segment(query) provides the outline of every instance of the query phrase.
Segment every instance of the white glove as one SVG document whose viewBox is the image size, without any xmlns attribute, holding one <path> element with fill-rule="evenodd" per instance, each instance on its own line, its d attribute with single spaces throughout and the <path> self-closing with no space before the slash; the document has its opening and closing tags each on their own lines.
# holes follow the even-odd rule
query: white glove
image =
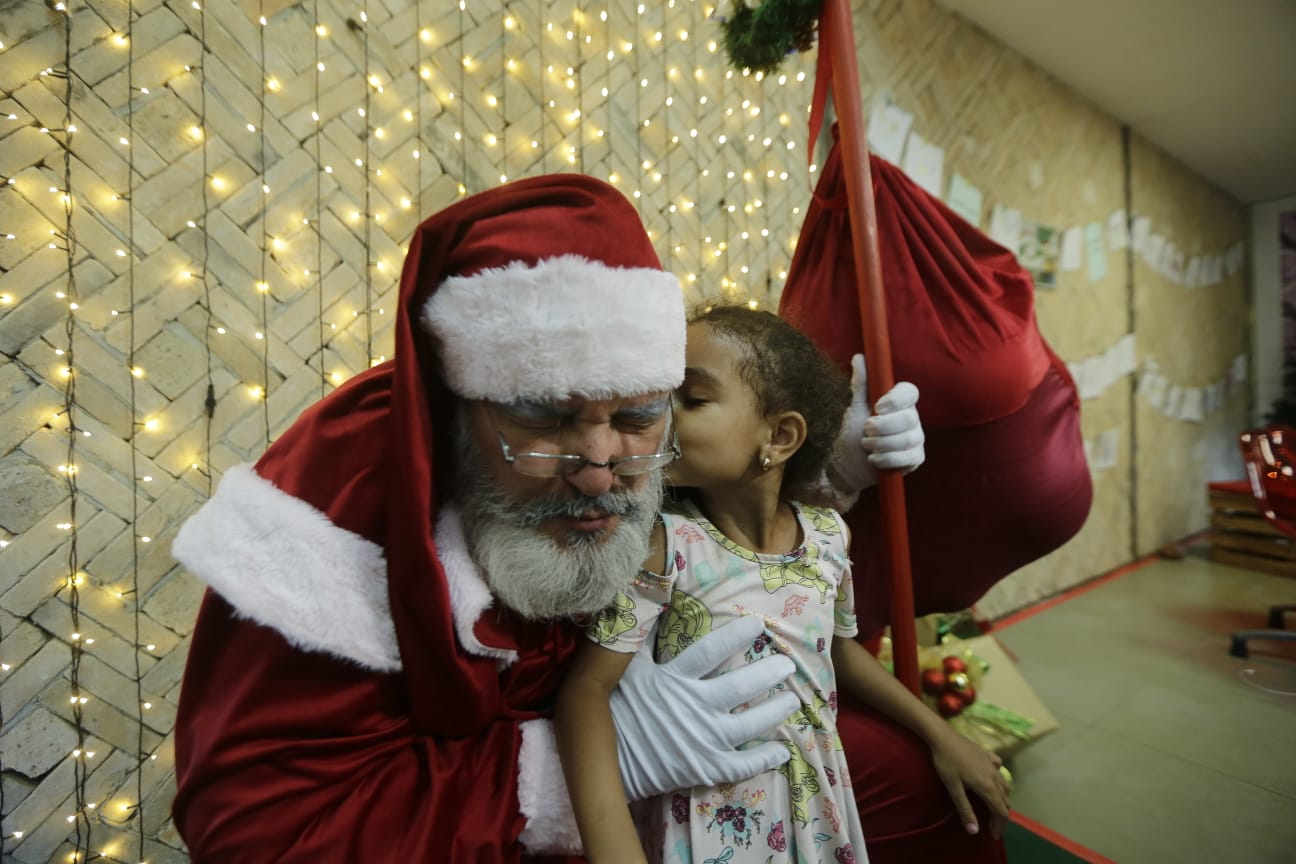
<svg viewBox="0 0 1296 864">
<path fill-rule="evenodd" d="M 867 372 L 862 353 L 852 357 L 852 401 L 847 411 L 830 460 L 828 476 L 837 491 L 848 496 L 876 483 L 877 477 L 876 469 L 898 469 L 908 473 L 921 465 L 925 457 L 924 445 L 925 437 L 916 407 L 919 395 L 916 386 L 907 382 L 899 382 L 876 402 L 876 414 L 870 414 L 868 405 Z"/>
<path fill-rule="evenodd" d="M 628 800 L 638 800 L 673 790 L 743 780 L 785 763 L 791 755 L 787 747 L 778 741 L 767 741 L 745 750 L 737 748 L 779 725 L 799 707 L 799 699 L 785 690 L 741 713 L 731 713 L 735 707 L 764 695 L 795 671 L 793 661 L 782 655 L 769 657 L 713 677 L 705 677 L 727 659 L 745 648 L 763 631 L 762 621 L 752 616 L 728 623 L 707 635 L 665 664 L 657 664 L 642 650 L 632 660 L 611 697 L 611 710 L 617 733 L 621 775 Z"/>
</svg>

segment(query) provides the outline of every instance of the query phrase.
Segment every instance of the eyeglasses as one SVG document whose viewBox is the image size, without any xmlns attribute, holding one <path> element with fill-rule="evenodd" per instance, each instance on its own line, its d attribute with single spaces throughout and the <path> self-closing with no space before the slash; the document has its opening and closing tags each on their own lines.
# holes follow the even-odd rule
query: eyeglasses
<svg viewBox="0 0 1296 864">
<path fill-rule="evenodd" d="M 632 476 L 644 474 L 664 467 L 679 458 L 681 454 L 677 434 L 673 433 L 672 442 L 668 450 L 651 454 L 619 457 L 604 461 L 597 461 L 573 454 L 556 454 L 528 452 L 514 454 L 501 433 L 497 432 L 504 461 L 520 474 L 537 477 L 549 477 L 564 476 L 577 472 L 585 467 L 606 468 L 618 476 Z"/>
</svg>

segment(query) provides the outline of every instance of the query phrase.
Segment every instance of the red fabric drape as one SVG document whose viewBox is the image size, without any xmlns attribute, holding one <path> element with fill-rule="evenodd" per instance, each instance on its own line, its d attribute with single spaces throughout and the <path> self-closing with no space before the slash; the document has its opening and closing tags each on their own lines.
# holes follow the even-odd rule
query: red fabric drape
<svg viewBox="0 0 1296 864">
<path fill-rule="evenodd" d="M 1057 548 L 1080 529 L 1089 511 L 1092 490 L 1079 429 L 1079 403 L 1071 377 L 1041 338 L 1033 312 L 1033 282 L 1012 253 L 995 243 L 883 159 L 870 159 L 895 378 L 916 383 L 921 395 L 919 409 L 927 435 L 927 462 L 905 480 L 916 615 L 966 608 L 1009 572 Z M 863 345 L 839 146 L 834 145 L 815 190 L 782 297 L 780 313 L 810 335 L 844 370 Z M 887 623 L 888 597 L 875 497 L 866 493 L 848 516 L 855 538 L 856 596 L 862 634 L 872 634 Z"/>
<path fill-rule="evenodd" d="M 452 273 L 466 275 L 499 263 L 502 254 L 531 264 L 563 251 L 596 260 L 658 260 L 646 236 L 623 237 L 607 230 L 607 200 L 592 178 L 568 175 L 526 179 L 443 210 L 419 225 L 402 273 L 394 360 L 363 373 L 305 412 L 258 461 L 257 472 L 280 490 L 315 507 L 334 525 L 377 543 L 386 555 L 389 599 L 403 668 L 396 676 L 361 671 L 348 662 L 296 650 L 275 633 L 237 617 L 223 601 L 209 596 L 196 626 L 177 722 L 177 797 L 172 811 L 196 861 L 432 861 L 516 862 L 522 859 L 517 792 L 519 722 L 548 715 L 561 672 L 577 636 L 567 624 L 522 624 L 505 613 L 485 615 L 475 628 L 483 644 L 518 651 L 518 661 L 501 672 L 494 659 L 466 653 L 456 637 L 448 591 L 432 534 L 453 455 L 447 445 L 450 396 L 435 369 L 431 348 L 418 323 L 427 297 Z M 624 212 L 637 221 L 630 203 L 623 202 Z"/>
</svg>

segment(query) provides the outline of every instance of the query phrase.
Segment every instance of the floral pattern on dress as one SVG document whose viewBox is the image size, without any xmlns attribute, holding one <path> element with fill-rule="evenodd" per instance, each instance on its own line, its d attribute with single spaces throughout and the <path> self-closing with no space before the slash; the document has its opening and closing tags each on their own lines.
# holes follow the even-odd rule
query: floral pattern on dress
<svg viewBox="0 0 1296 864">
<path fill-rule="evenodd" d="M 622 634 L 635 629 L 638 625 L 635 600 L 626 593 L 619 593 L 611 605 L 600 612 L 590 626 L 591 637 L 600 644 L 609 644 Z"/>
<path fill-rule="evenodd" d="M 697 803 L 696 811 L 703 820 L 705 829 L 709 832 L 715 829 L 721 840 L 747 848 L 751 846 L 753 834 L 759 836 L 763 811 L 756 807 L 764 798 L 764 792 L 736 791 L 735 784 L 721 784 L 716 789 L 710 800 Z"/>
<path fill-rule="evenodd" d="M 671 595 L 670 614 L 664 617 L 658 631 L 655 649 L 659 658 L 674 658 L 685 649 L 712 630 L 712 615 L 709 609 L 695 597 L 677 588 Z"/>
<path fill-rule="evenodd" d="M 774 740 L 787 748 L 790 760 L 782 766 L 733 784 L 682 790 L 635 804 L 633 811 L 649 861 L 676 864 L 790 864 L 868 861 L 836 722 L 836 690 L 828 637 L 850 637 L 857 633 L 843 521 L 834 511 L 795 505 L 800 539 L 787 554 L 756 553 L 732 543 L 687 501 L 682 510 L 665 512 L 667 575 L 651 582 L 636 580 L 628 593 L 636 602 L 631 614 L 619 606 L 602 618 L 590 638 L 619 631 L 606 645 L 616 651 L 633 652 L 651 637 L 658 662 L 669 661 L 706 634 L 740 617 L 757 616 L 763 628 L 744 649 L 724 661 L 714 674 L 722 674 L 777 653 L 791 658 L 795 672 L 768 691 L 791 691 L 800 702 L 783 723 L 751 745 Z M 734 710 L 743 711 L 769 697 L 764 694 Z M 638 620 L 627 628 L 629 613 Z"/>
</svg>

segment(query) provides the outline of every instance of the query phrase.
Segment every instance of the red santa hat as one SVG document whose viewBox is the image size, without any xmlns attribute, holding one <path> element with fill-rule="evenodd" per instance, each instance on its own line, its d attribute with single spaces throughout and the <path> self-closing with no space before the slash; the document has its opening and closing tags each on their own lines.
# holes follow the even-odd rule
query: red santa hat
<svg viewBox="0 0 1296 864">
<path fill-rule="evenodd" d="M 517 182 L 476 196 L 460 223 L 453 207 L 442 213 L 438 230 L 455 238 L 439 264 L 422 260 L 420 280 L 441 279 L 422 306 L 419 324 L 431 335 L 445 385 L 460 397 L 504 402 L 522 399 L 605 398 L 673 389 L 683 378 L 685 322 L 682 292 L 677 277 L 663 271 L 634 206 L 612 186 L 582 175 L 553 175 Z"/>
</svg>

